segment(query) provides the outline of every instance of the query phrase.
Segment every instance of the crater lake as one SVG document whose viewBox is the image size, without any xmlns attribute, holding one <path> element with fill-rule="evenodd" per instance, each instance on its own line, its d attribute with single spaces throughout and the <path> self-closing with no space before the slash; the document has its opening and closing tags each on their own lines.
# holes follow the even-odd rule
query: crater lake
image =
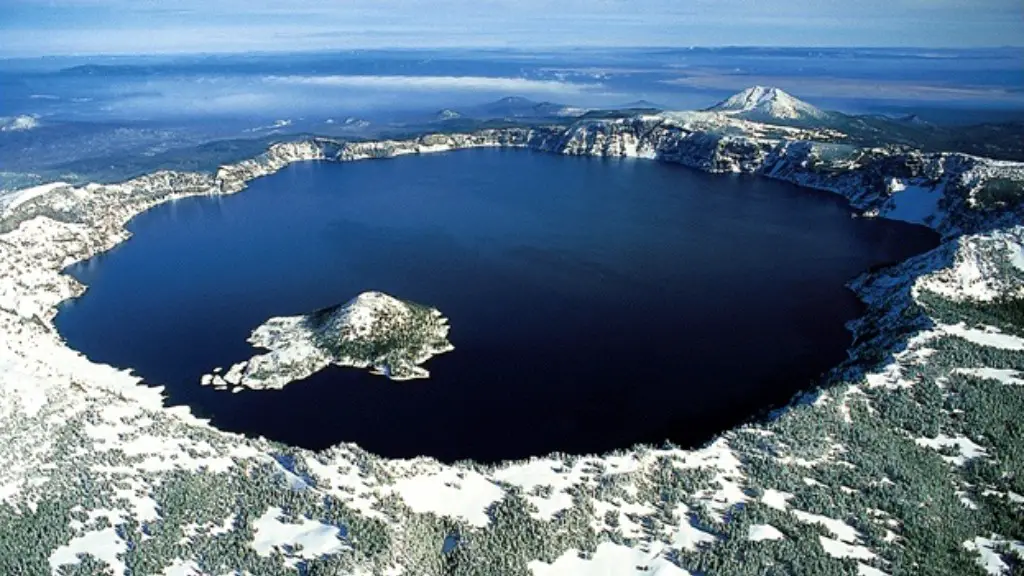
<svg viewBox="0 0 1024 576">
<path fill-rule="evenodd" d="M 680 166 L 645 160 L 566 157 L 522 150 L 480 149 L 386 160 L 296 163 L 234 195 L 187 198 L 157 206 L 128 223 L 134 237 L 112 250 L 66 270 L 89 287 L 82 297 L 64 303 L 56 323 L 67 343 L 93 360 L 133 370 L 149 384 L 166 386 L 168 404 L 185 404 L 220 428 L 316 450 L 347 441 L 387 457 L 432 456 L 444 461 L 517 459 L 554 452 L 599 453 L 643 443 L 694 446 L 813 385 L 820 374 L 842 361 L 853 337 L 844 325 L 864 310 L 846 283 L 872 266 L 895 262 L 935 247 L 938 235 L 920 226 L 855 217 L 842 197 L 751 176 L 705 174 Z M 431 378 L 398 383 L 359 369 L 332 367 L 281 390 L 229 392 L 200 386 L 200 376 L 254 356 L 248 334 L 271 317 L 297 315 L 346 301 L 370 289 L 437 308 L 450 319 L 452 351 L 425 362 Z"/>
</svg>

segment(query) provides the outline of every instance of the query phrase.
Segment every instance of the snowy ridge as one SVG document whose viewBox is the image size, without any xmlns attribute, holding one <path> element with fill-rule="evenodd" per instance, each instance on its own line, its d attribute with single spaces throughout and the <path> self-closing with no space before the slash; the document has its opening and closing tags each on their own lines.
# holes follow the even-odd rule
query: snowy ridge
<svg viewBox="0 0 1024 576">
<path fill-rule="evenodd" d="M 32 199 L 69 185 L 64 182 L 54 182 L 32 187 L 22 189 L 6 194 L 0 195 L 0 214 L 14 210 L 20 205 Z"/>
<path fill-rule="evenodd" d="M 909 393 L 992 395 L 982 412 L 998 418 L 998 406 L 1013 406 L 1023 389 L 1012 381 L 1024 366 L 1024 337 L 957 316 L 965 313 L 947 302 L 985 295 L 990 301 L 1019 292 L 1024 234 L 1014 205 L 992 204 L 989 182 L 1021 181 L 1022 165 L 958 155 L 892 149 L 838 150 L 824 131 L 816 144 L 794 136 L 812 132 L 696 113 L 581 123 L 570 128 L 498 130 L 382 142 L 346 143 L 325 139 L 278 144 L 257 158 L 222 168 L 217 175 L 161 172 L 115 185 L 55 188 L 24 200 L 0 219 L 0 499 L 0 548 L 0 574 L 46 574 L 70 564 L 92 574 L 107 566 L 117 573 L 288 574 L 316 570 L 346 573 L 433 574 L 472 569 L 485 574 L 757 574 L 772 570 L 799 572 L 812 560 L 815 573 L 895 574 L 913 572 L 949 573 L 949 565 L 909 565 L 940 560 L 921 552 L 938 546 L 996 574 L 1009 573 L 1003 550 L 1023 545 L 989 525 L 985 506 L 1021 506 L 1001 470 L 982 482 L 966 476 L 961 462 L 972 460 L 999 467 L 1011 438 L 995 438 L 937 404 L 892 410 Z M 322 159 L 341 161 L 450 150 L 478 146 L 530 147 L 565 154 L 643 156 L 717 172 L 748 172 L 839 193 L 868 215 L 903 214 L 892 200 L 913 187 L 941 191 L 941 198 L 914 214 L 947 238 L 939 249 L 865 276 L 850 284 L 869 309 L 851 325 L 855 338 L 850 357 L 819 390 L 766 422 L 730 430 L 701 450 L 641 447 L 602 456 L 555 455 L 499 465 L 443 464 L 428 458 L 390 462 L 347 444 L 316 453 L 218 431 L 181 407 L 165 408 L 159 388 L 144 386 L 131 374 L 92 362 L 66 346 L 52 326 L 57 305 L 85 289 L 60 270 L 126 240 L 126 221 L 151 206 L 191 195 L 237 193 L 250 181 L 295 161 Z M 936 416 L 923 427 L 897 419 L 903 414 Z M 15 518 L 46 528 L 31 536 Z M 439 551 L 452 534 L 459 541 L 447 555 Z"/>
</svg>

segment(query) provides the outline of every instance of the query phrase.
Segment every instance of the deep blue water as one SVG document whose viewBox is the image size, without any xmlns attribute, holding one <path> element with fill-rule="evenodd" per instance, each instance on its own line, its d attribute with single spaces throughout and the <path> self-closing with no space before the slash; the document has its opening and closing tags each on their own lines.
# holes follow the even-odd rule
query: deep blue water
<svg viewBox="0 0 1024 576">
<path fill-rule="evenodd" d="M 752 177 L 716 176 L 651 161 L 568 158 L 516 150 L 475 150 L 438 155 L 341 164 L 303 163 L 252 183 L 242 194 L 220 198 L 192 198 L 159 206 L 130 222 L 133 238 L 110 252 L 70 269 L 90 290 L 61 311 L 56 324 L 69 343 L 95 360 L 134 369 L 153 384 L 167 384 L 171 404 L 189 404 L 220 427 L 316 449 L 347 440 L 388 457 L 431 455 L 445 460 L 518 458 L 555 451 L 595 452 L 668 439 L 691 446 L 772 404 L 783 402 L 841 359 L 851 338 L 843 325 L 863 310 L 843 284 L 870 266 L 905 258 L 934 246 L 936 237 L 925 229 L 899 223 L 854 218 L 839 197 Z M 218 392 L 198 385 L 200 375 L 253 356 L 247 335 L 269 317 L 300 314 L 341 302 L 371 288 L 436 307 L 450 318 L 454 351 L 427 361 L 431 379 L 398 383 L 354 369 L 333 368 L 279 391 Z"/>
</svg>

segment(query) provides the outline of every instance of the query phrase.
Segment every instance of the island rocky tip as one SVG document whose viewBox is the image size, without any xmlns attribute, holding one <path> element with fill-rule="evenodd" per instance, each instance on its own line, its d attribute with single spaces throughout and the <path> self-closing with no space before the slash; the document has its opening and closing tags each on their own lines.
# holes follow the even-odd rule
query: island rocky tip
<svg viewBox="0 0 1024 576">
<path fill-rule="evenodd" d="M 331 365 L 365 368 L 394 380 L 405 380 L 429 377 L 429 372 L 419 365 L 433 356 L 454 349 L 447 339 L 449 328 L 447 321 L 438 310 L 398 299 L 384 293 L 371 291 L 363 293 L 345 304 L 328 307 L 303 316 L 273 318 L 254 330 L 249 339 L 250 344 L 270 351 L 234 365 L 224 375 L 208 374 L 202 377 L 201 384 L 239 391 L 243 389 L 280 389 L 288 384 L 305 378 Z"/>
</svg>

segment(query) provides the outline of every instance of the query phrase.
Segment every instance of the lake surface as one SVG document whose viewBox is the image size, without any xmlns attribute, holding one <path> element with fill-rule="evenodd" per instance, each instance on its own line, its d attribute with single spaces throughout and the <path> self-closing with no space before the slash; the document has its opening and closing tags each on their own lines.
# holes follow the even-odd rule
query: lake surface
<svg viewBox="0 0 1024 576">
<path fill-rule="evenodd" d="M 852 335 L 843 326 L 863 309 L 843 284 L 872 265 L 900 260 L 936 245 L 932 232 L 902 223 L 854 218 L 840 197 L 752 177 L 708 174 L 652 161 L 562 157 L 520 150 L 471 150 L 437 155 L 337 164 L 312 162 L 293 165 L 231 197 L 186 199 L 160 206 L 131 220 L 132 240 L 68 271 L 90 287 L 84 296 L 63 306 L 56 325 L 71 345 L 94 360 L 133 369 L 151 383 L 166 385 L 171 404 L 188 404 L 219 427 L 315 449 L 349 441 L 389 458 L 429 455 L 445 460 L 521 458 L 556 451 L 590 453 L 667 440 L 690 447 L 807 387 L 814 378 L 843 359 Z M 426 362 L 431 379 L 399 383 L 352 368 L 331 368 L 279 391 L 222 392 L 199 386 L 200 376 L 257 354 L 246 341 L 251 331 L 271 317 L 302 314 L 347 300 L 370 289 L 439 308 L 450 320 L 455 350 Z"/>
</svg>

